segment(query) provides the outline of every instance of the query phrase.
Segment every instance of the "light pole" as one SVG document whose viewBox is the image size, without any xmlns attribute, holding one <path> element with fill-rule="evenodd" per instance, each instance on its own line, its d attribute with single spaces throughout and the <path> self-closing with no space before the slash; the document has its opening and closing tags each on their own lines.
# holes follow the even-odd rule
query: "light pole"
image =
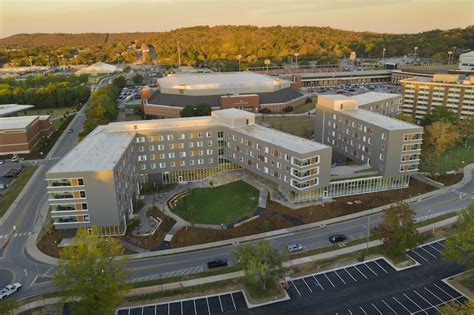
<svg viewBox="0 0 474 315">
<path fill-rule="evenodd" d="M 268 73 L 268 66 L 269 66 L 271 62 L 269 59 L 265 59 L 267 60 L 264 60 L 264 64 L 266 65 L 266 70 Z"/>
<path fill-rule="evenodd" d="M 241 69 L 241 61 L 242 55 L 240 54 L 237 55 L 238 63 L 238 70 L 240 73 Z"/>
<path fill-rule="evenodd" d="M 385 56 L 386 48 L 383 48 L 382 55 L 382 60 L 386 59 L 385 58 Z"/>
<path fill-rule="evenodd" d="M 178 60 L 178 67 L 179 69 L 181 65 L 180 50 L 180 43 L 178 40 L 177 44 Z"/>
<path fill-rule="evenodd" d="M 298 59 L 299 53 L 295 53 L 294 56 L 295 56 L 296 64 L 297 66 L 298 64 Z"/>
<path fill-rule="evenodd" d="M 419 47 L 414 47 L 414 64 L 416 60 L 416 55 L 418 48 Z"/>
<path fill-rule="evenodd" d="M 448 51 L 448 64 L 450 64 L 451 63 L 451 59 L 453 52 L 454 51 Z"/>
</svg>

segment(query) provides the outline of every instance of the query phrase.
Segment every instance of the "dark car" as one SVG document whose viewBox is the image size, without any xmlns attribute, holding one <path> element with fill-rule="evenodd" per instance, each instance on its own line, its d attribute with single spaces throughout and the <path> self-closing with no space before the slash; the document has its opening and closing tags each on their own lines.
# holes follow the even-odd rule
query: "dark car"
<svg viewBox="0 0 474 315">
<path fill-rule="evenodd" d="M 228 261 L 224 259 L 217 259 L 207 262 L 207 266 L 210 270 L 211 269 L 219 267 L 223 267 L 228 266 Z"/>
<path fill-rule="evenodd" d="M 345 242 L 347 239 L 346 235 L 338 234 L 337 235 L 333 235 L 329 237 L 329 242 L 334 244 L 337 243 Z"/>
<path fill-rule="evenodd" d="M 71 128 L 69 130 L 68 128 L 68 133 L 73 133 L 74 130 Z"/>
</svg>

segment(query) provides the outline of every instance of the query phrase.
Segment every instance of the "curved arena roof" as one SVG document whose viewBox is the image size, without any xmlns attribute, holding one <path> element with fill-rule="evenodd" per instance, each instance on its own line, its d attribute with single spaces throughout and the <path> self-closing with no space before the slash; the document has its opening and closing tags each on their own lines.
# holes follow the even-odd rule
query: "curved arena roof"
<svg viewBox="0 0 474 315">
<path fill-rule="evenodd" d="M 255 93 L 262 93 L 278 91 L 282 89 L 290 87 L 290 82 L 265 75 L 249 72 L 229 72 L 225 73 L 186 73 L 173 75 L 158 79 L 158 86 L 163 94 L 193 95 L 197 96 L 202 95 L 248 94 Z"/>
</svg>

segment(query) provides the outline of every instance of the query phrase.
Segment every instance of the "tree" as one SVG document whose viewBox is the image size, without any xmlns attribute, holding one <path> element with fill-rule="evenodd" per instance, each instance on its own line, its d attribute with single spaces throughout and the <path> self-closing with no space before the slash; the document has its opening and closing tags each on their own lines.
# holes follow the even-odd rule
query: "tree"
<svg viewBox="0 0 474 315">
<path fill-rule="evenodd" d="M 143 76 L 141 74 L 137 74 L 133 76 L 132 81 L 133 81 L 135 85 L 141 85 L 143 80 Z"/>
<path fill-rule="evenodd" d="M 425 115 L 421 120 L 421 125 L 423 126 L 427 126 L 432 124 L 435 122 L 450 122 L 451 124 L 455 124 L 457 119 L 455 114 L 452 110 L 445 106 L 440 106 L 435 108 L 429 112 L 431 113 Z"/>
<path fill-rule="evenodd" d="M 114 314 L 115 308 L 123 299 L 125 293 L 129 288 L 127 281 L 127 273 L 124 267 L 125 260 L 117 260 L 116 257 L 123 254 L 123 248 L 116 239 L 91 236 L 85 229 L 79 229 L 73 240 L 73 244 L 62 249 L 59 262 L 58 267 L 54 275 L 53 280 L 62 294 L 65 300 L 80 299 L 80 303 L 74 303 L 73 307 L 76 314 Z M 95 229 L 93 234 L 98 231 Z"/>
<path fill-rule="evenodd" d="M 442 154 L 449 148 L 454 146 L 459 139 L 460 135 L 456 128 L 450 122 L 444 121 L 437 121 L 432 124 L 425 127 L 424 132 L 425 130 L 424 141 L 425 149 L 430 153 L 434 153 L 438 158 Z"/>
<path fill-rule="evenodd" d="M 267 286 L 283 275 L 282 262 L 282 256 L 278 251 L 271 247 L 270 242 L 264 240 L 255 245 L 249 244 L 243 245 L 236 250 L 235 255 L 236 259 L 243 268 L 245 273 L 245 277 L 249 283 L 260 287 L 264 290 L 266 290 Z"/>
<path fill-rule="evenodd" d="M 210 106 L 206 103 L 202 103 L 195 106 L 191 105 L 187 105 L 181 110 L 180 115 L 182 117 L 187 117 L 206 116 L 210 116 L 212 110 Z"/>
<path fill-rule="evenodd" d="M 292 112 L 294 109 L 292 106 L 288 106 L 284 108 L 283 111 L 283 112 L 288 113 Z"/>
<path fill-rule="evenodd" d="M 14 310 L 18 307 L 18 303 L 17 303 L 16 299 L 12 298 L 5 298 L 7 299 L 0 300 L 0 315 L 12 315 Z"/>
<path fill-rule="evenodd" d="M 121 89 L 126 86 L 127 86 L 127 82 L 125 78 L 126 77 L 121 76 L 117 76 L 119 77 L 114 78 L 112 82 L 112 84 L 120 89 Z"/>
<path fill-rule="evenodd" d="M 456 301 L 452 301 L 448 303 L 438 307 L 439 312 L 443 315 L 470 315 L 474 314 L 474 301 L 470 300 L 467 300 L 464 305 L 461 304 Z"/>
<path fill-rule="evenodd" d="M 442 257 L 447 260 L 453 261 L 470 269 L 474 268 L 474 203 L 471 203 L 466 209 L 462 210 L 458 218 L 454 232 L 448 236 L 445 243 L 445 247 L 442 254 Z"/>
<path fill-rule="evenodd" d="M 403 113 L 398 113 L 394 118 L 410 123 L 414 124 L 415 123 L 415 119 L 411 116 Z"/>
<path fill-rule="evenodd" d="M 187 106 L 184 106 L 180 113 L 180 116 L 183 117 L 193 117 L 194 115 L 194 106 L 190 105 L 185 105 Z"/>
<path fill-rule="evenodd" d="M 462 137 L 464 137 L 465 148 L 467 148 L 470 140 L 474 135 L 474 118 L 471 116 L 460 121 L 458 125 L 459 127 L 459 131 Z"/>
<path fill-rule="evenodd" d="M 385 252 L 388 256 L 397 258 L 403 256 L 406 250 L 415 247 L 418 242 L 418 232 L 417 232 L 414 219 L 415 213 L 406 202 L 401 202 L 392 206 L 384 211 L 384 215 L 379 226 L 378 232 L 381 238 L 383 238 L 383 247 Z"/>
</svg>

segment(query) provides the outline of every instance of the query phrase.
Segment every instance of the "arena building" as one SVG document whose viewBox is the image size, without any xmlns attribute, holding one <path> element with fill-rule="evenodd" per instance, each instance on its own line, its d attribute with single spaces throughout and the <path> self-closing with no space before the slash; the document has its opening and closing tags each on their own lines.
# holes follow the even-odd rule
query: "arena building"
<svg viewBox="0 0 474 315">
<path fill-rule="evenodd" d="M 305 104 L 307 97 L 297 91 L 301 84 L 265 75 L 248 72 L 230 72 L 226 73 L 184 73 L 173 75 L 158 79 L 157 84 L 157 90 L 152 94 L 150 90 L 146 90 L 142 93 L 143 105 L 143 110 L 146 115 L 151 117 L 170 118 L 180 117 L 181 109 L 187 105 L 195 106 L 204 103 L 209 105 L 213 110 L 218 109 L 236 108 L 253 112 L 266 108 L 273 112 L 279 112 L 288 106 L 295 107 Z"/>
</svg>

